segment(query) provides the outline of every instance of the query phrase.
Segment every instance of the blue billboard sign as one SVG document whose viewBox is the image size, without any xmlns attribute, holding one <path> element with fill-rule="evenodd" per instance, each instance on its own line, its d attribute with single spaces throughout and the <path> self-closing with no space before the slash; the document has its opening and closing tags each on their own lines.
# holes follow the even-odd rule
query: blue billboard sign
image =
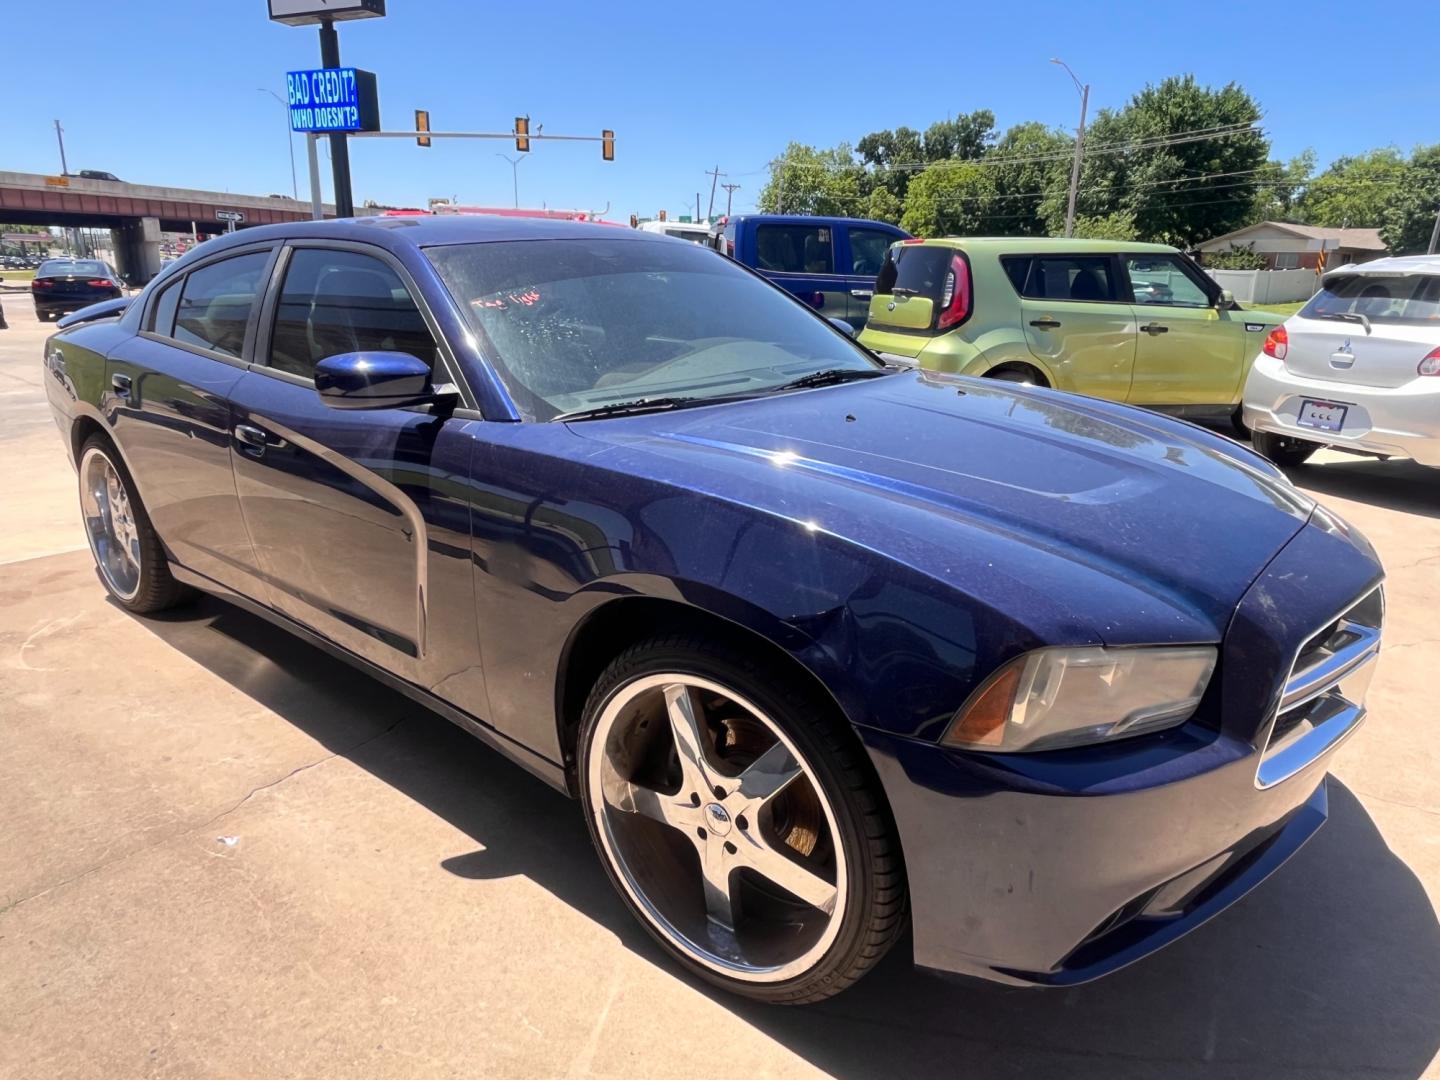
<svg viewBox="0 0 1440 1080">
<path fill-rule="evenodd" d="M 374 73 L 354 68 L 324 68 L 287 72 L 287 85 L 291 130 L 297 132 L 326 132 L 371 131 L 380 129 L 377 86 Z"/>
</svg>

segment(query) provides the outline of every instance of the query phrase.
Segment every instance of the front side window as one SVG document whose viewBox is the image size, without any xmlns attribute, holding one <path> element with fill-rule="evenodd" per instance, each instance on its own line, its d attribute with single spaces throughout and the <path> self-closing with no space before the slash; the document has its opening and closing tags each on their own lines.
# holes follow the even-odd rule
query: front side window
<svg viewBox="0 0 1440 1080">
<path fill-rule="evenodd" d="M 1135 255 L 1126 257 L 1126 266 L 1130 281 L 1134 303 L 1184 307 L 1206 308 L 1211 305 L 1210 295 L 1187 274 L 1179 258 L 1171 255 Z"/>
<path fill-rule="evenodd" d="M 1064 301 L 1114 301 L 1117 297 L 1112 276 L 1112 263 L 1108 256 L 1091 256 L 1041 255 L 1031 259 L 1025 281 L 1019 290 L 1024 298 Z"/>
<path fill-rule="evenodd" d="M 262 276 L 270 259 L 270 251 L 260 251 L 225 259 L 190 272 L 185 278 L 176 313 L 173 336 L 175 340 L 235 357 L 241 356 L 249 317 L 263 284 Z"/>
<path fill-rule="evenodd" d="M 1365 321 L 1411 325 L 1440 326 L 1440 274 L 1376 274 L 1357 273 L 1328 279 L 1322 288 L 1299 313 L 1304 318 L 1361 322 L 1362 315 Z"/>
<path fill-rule="evenodd" d="M 731 261 L 717 258 L 700 247 L 633 239 L 587 238 L 482 243 L 428 248 L 426 252 L 522 410 L 537 419 L 612 404 L 667 396 L 701 400 L 770 392 L 802 376 L 837 369 L 867 373 L 881 370 L 866 353 L 791 297 Z"/>
<path fill-rule="evenodd" d="M 756 231 L 757 265 L 762 271 L 816 274 L 829 274 L 834 272 L 832 230 L 827 226 L 803 225 L 758 225 Z"/>
<path fill-rule="evenodd" d="M 436 344 L 415 302 L 395 271 L 374 256 L 349 251 L 302 248 L 294 250 L 285 271 L 271 340 L 268 367 L 306 378 L 313 378 L 315 363 L 328 357 L 350 352 L 389 351 L 409 353 L 435 366 Z"/>
<path fill-rule="evenodd" d="M 891 234 L 873 229 L 851 228 L 849 233 L 851 248 L 852 274 L 857 276 L 874 277 L 879 273 L 890 245 L 896 239 Z"/>
</svg>

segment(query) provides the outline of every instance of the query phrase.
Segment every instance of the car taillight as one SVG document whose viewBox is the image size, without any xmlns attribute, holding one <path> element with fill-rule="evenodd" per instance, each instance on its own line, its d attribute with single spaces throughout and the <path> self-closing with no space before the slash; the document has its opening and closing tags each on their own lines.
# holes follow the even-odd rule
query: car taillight
<svg viewBox="0 0 1440 1080">
<path fill-rule="evenodd" d="M 102 288 L 109 288 L 113 287 L 113 283 L 107 279 L 94 279 L 86 282 L 87 286 Z"/>
<path fill-rule="evenodd" d="M 938 328 L 945 328 L 956 325 L 964 321 L 970 313 L 972 294 L 968 263 L 961 255 L 955 253 L 945 277 L 940 300 L 941 311 L 937 323 Z"/>
<path fill-rule="evenodd" d="M 1284 326 L 1278 326 L 1270 332 L 1264 343 L 1262 352 L 1267 355 L 1284 361 L 1288 351 L 1288 334 Z"/>
<path fill-rule="evenodd" d="M 925 242 L 923 237 L 913 237 L 902 240 L 901 243 L 906 245 L 921 244 Z"/>
<path fill-rule="evenodd" d="M 1440 347 L 1437 347 L 1421 360 L 1417 369 L 1418 376 L 1440 376 Z"/>
<path fill-rule="evenodd" d="M 32 291 L 51 287 L 55 283 L 48 279 L 37 279 L 32 280 Z"/>
</svg>

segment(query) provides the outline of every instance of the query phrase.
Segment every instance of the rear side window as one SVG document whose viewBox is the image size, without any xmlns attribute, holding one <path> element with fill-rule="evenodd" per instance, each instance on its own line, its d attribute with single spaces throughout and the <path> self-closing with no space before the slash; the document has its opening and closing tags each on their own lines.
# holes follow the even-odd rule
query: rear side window
<svg viewBox="0 0 1440 1080">
<path fill-rule="evenodd" d="M 148 329 L 167 338 L 173 336 L 176 314 L 183 282 L 178 280 L 171 283 L 161 290 L 152 307 L 151 319 Z"/>
<path fill-rule="evenodd" d="M 1338 319 L 1358 322 L 1358 315 L 1371 322 L 1440 326 L 1440 276 L 1424 274 L 1356 274 L 1349 276 L 1330 279 L 1300 312 L 1302 317 L 1313 319 Z"/>
<path fill-rule="evenodd" d="M 349 352 L 386 351 L 409 353 L 434 367 L 437 346 L 419 310 L 399 276 L 383 261 L 360 252 L 320 249 L 296 249 L 291 256 L 278 303 L 268 366 L 306 378 L 313 378 L 315 363 L 328 357 Z"/>
<path fill-rule="evenodd" d="M 235 357 L 241 356 L 249 317 L 262 284 L 262 277 L 270 258 L 270 251 L 259 251 L 226 259 L 190 272 L 185 279 L 177 308 L 173 336 L 175 340 Z"/>
<path fill-rule="evenodd" d="M 1031 258 L 1023 282 L 1018 289 L 1024 298 L 1035 299 L 1086 301 L 1116 301 L 1111 259 L 1107 256 L 1084 256 L 1044 255 Z"/>
<path fill-rule="evenodd" d="M 828 274 L 835 272 L 831 228 L 827 226 L 809 225 L 772 225 L 756 226 L 757 262 L 759 269 L 776 272 Z"/>
</svg>

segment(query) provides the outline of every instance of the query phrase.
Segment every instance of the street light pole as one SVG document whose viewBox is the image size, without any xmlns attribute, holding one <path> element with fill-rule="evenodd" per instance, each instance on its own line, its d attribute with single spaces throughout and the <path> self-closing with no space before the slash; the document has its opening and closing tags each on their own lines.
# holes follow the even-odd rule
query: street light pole
<svg viewBox="0 0 1440 1080">
<path fill-rule="evenodd" d="M 1069 188 L 1065 233 L 1066 238 L 1073 236 L 1079 178 L 1081 169 L 1089 88 L 1088 84 L 1083 84 L 1066 63 L 1059 58 L 1052 58 L 1050 62 L 1060 66 L 1070 75 L 1081 97 L 1081 108 Z"/>
<path fill-rule="evenodd" d="M 274 91 L 267 88 L 257 88 L 257 92 L 264 92 L 269 94 L 277 100 L 285 111 L 287 138 L 287 148 L 289 152 L 290 168 L 292 179 L 292 198 L 298 201 L 298 187 L 293 142 L 293 135 L 290 130 L 289 121 L 289 107 L 288 102 Z"/>
<path fill-rule="evenodd" d="M 518 165 L 525 160 L 527 155 L 521 154 L 514 158 L 509 157 L 508 155 L 496 152 L 496 155 L 501 157 L 512 165 L 512 178 L 513 200 L 514 208 L 518 209 Z"/>
</svg>

